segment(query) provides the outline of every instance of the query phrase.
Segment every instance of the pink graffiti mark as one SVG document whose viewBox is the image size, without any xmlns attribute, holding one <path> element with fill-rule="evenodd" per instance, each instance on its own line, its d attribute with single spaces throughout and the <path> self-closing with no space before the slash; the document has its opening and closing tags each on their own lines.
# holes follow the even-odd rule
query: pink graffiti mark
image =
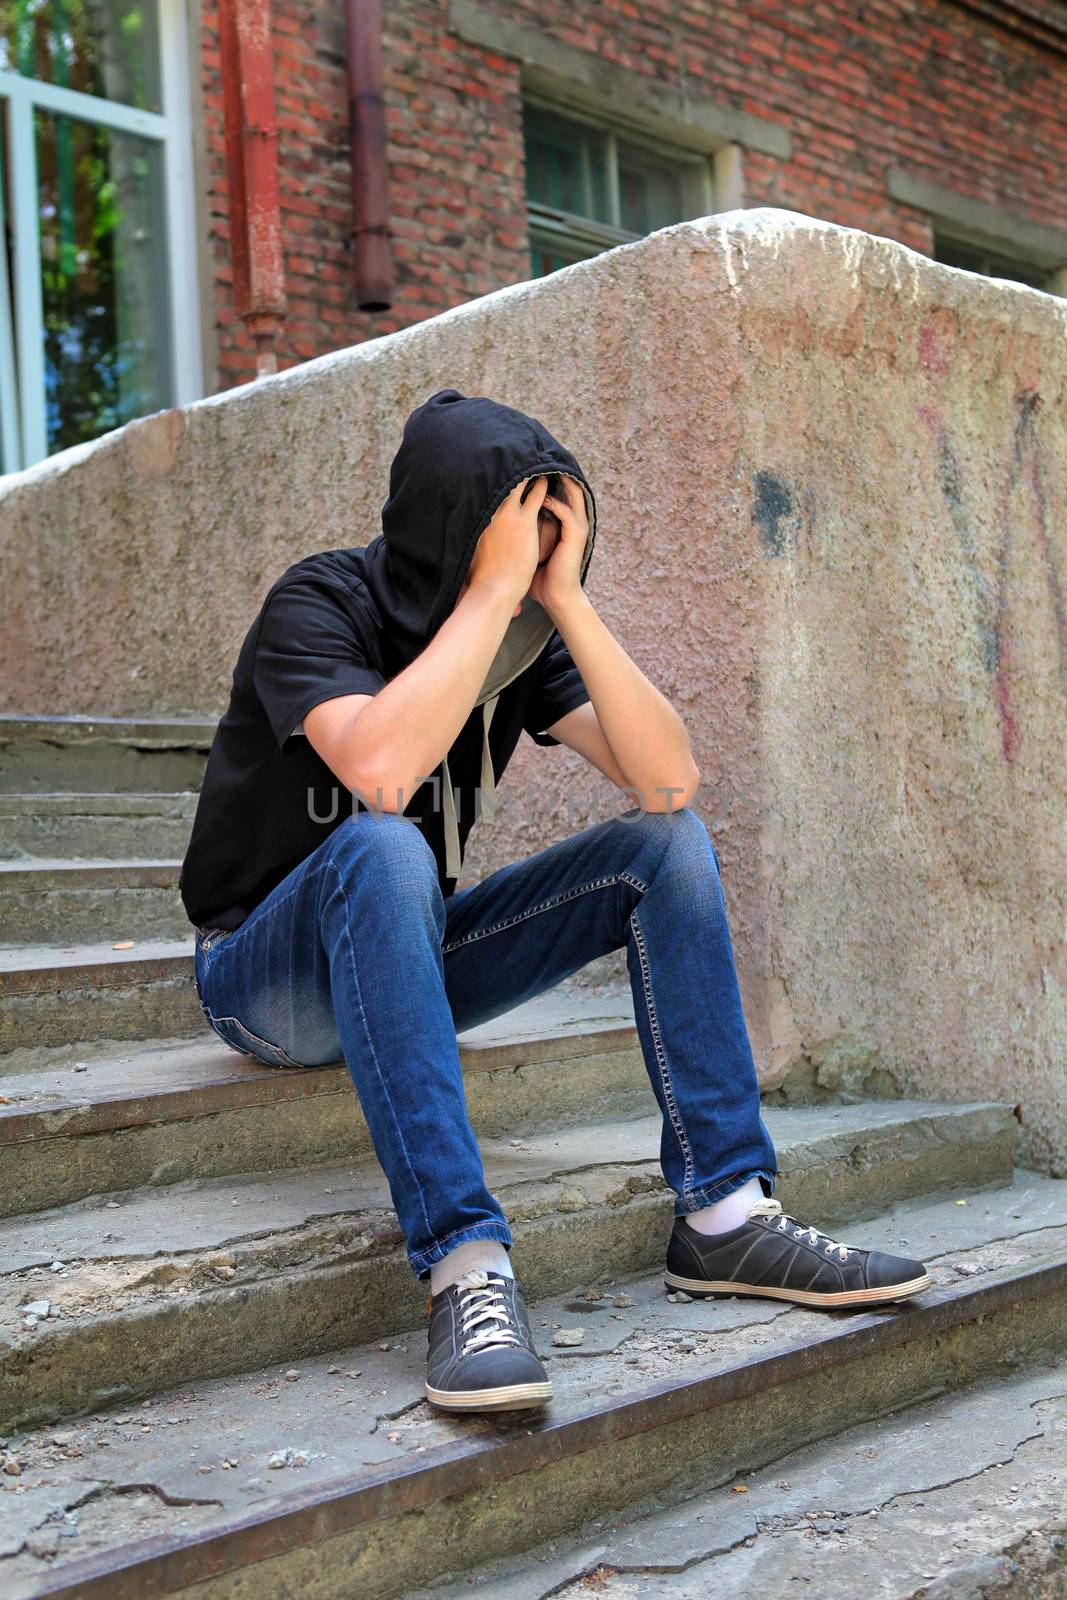
<svg viewBox="0 0 1067 1600">
<path fill-rule="evenodd" d="M 933 405 L 925 404 L 919 404 L 916 408 L 916 414 L 935 443 L 940 443 L 944 427 L 943 420 L 939 408 Z"/>
<path fill-rule="evenodd" d="M 1020 740 L 1019 728 L 1010 706 L 1010 686 L 1009 645 L 1001 634 L 998 638 L 998 655 L 995 676 L 995 698 L 1000 726 L 1002 753 L 1008 764 L 1014 764 Z"/>
<path fill-rule="evenodd" d="M 947 372 L 951 358 L 951 343 L 931 324 L 925 324 L 920 331 L 918 342 L 918 357 L 920 365 L 929 371 L 943 376 Z"/>
<path fill-rule="evenodd" d="M 992 676 L 1004 760 L 1014 764 L 1021 742 L 1021 729 L 1013 702 L 1012 657 L 1008 628 L 1008 567 L 1014 533 L 1012 522 L 1012 498 L 1024 474 L 1036 512 L 1036 527 L 1042 567 L 1055 618 L 1060 671 L 1067 677 L 1067 598 L 1055 563 L 1049 531 L 1049 512 L 1035 420 L 1043 402 L 1035 387 L 1025 387 L 1015 395 L 1017 415 L 1013 432 L 1011 457 L 1001 490 L 999 524 L 1001 532 L 993 585 L 983 575 L 965 507 L 962 470 L 939 410 L 926 404 L 916 408 L 920 419 L 933 436 L 938 448 L 938 476 L 970 579 L 975 624 L 986 668 Z"/>
</svg>

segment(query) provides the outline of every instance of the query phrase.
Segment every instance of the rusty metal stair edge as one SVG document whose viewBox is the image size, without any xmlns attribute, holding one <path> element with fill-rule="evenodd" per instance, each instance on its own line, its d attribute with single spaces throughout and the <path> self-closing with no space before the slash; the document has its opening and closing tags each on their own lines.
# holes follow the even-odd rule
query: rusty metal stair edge
<svg viewBox="0 0 1067 1600">
<path fill-rule="evenodd" d="M 692 1417 L 697 1414 L 924 1338 L 931 1338 L 1045 1298 L 1067 1295 L 1067 1260 L 1059 1260 L 976 1287 L 966 1285 L 928 1292 L 923 1303 L 892 1314 L 867 1313 L 838 1330 L 790 1349 L 753 1358 L 708 1377 L 658 1385 L 619 1401 L 599 1404 L 577 1414 L 486 1443 L 479 1439 L 436 1448 L 414 1465 L 360 1472 L 228 1518 L 205 1532 L 148 1539 L 126 1547 L 117 1561 L 110 1551 L 67 1566 L 55 1578 L 23 1592 L 27 1600 L 51 1595 L 59 1600 L 154 1600 L 255 1564 L 408 1513 Z"/>
</svg>

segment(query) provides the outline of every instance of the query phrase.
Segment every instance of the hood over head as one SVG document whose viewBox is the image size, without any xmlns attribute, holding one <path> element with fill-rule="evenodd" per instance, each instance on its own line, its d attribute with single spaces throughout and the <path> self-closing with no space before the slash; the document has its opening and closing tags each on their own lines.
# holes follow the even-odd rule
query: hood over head
<svg viewBox="0 0 1067 1600">
<path fill-rule="evenodd" d="M 575 457 L 535 418 L 483 396 L 465 396 L 453 387 L 436 391 L 409 416 L 390 471 L 389 496 L 382 509 L 382 534 L 367 547 L 366 582 L 382 619 L 383 646 L 390 676 L 415 659 L 453 610 L 482 532 L 517 482 L 543 474 L 562 473 L 579 482 L 585 498 L 589 529 L 580 575 L 584 584 L 595 541 L 596 509 L 593 493 Z M 494 780 L 488 741 L 489 725 L 499 692 L 536 660 L 554 631 L 554 623 L 539 603 L 526 595 L 519 616 L 511 620 L 475 703 L 483 707 L 482 817 L 493 816 Z M 458 875 L 461 857 L 447 757 L 443 763 L 443 797 L 449 877 Z"/>
<path fill-rule="evenodd" d="M 541 474 L 564 473 L 581 484 L 585 497 L 590 531 L 582 565 L 583 583 L 595 541 L 596 501 L 577 460 L 538 421 L 513 408 L 484 397 L 466 397 L 452 387 L 436 392 L 410 415 L 390 470 L 389 496 L 382 509 L 382 535 L 369 546 L 369 583 L 396 658 L 390 668 L 398 671 L 416 657 L 452 611 L 482 532 L 516 483 Z M 517 642 L 540 644 L 529 655 L 533 660 L 554 629 L 539 603 L 526 598 L 500 649 L 515 656 Z"/>
</svg>

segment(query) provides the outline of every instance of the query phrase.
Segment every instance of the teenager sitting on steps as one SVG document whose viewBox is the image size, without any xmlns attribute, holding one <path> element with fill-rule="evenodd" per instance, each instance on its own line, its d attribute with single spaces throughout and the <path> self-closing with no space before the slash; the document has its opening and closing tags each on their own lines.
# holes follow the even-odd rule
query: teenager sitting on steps
<svg viewBox="0 0 1067 1600">
<path fill-rule="evenodd" d="M 774 1147 L 763 1123 L 714 846 L 690 803 L 699 781 L 683 722 L 602 622 L 583 587 L 596 536 L 596 501 L 576 459 L 536 420 L 491 400 L 442 389 L 412 413 L 392 465 L 381 535 L 364 547 L 314 554 L 290 568 L 272 587 L 239 652 L 228 708 L 214 738 L 180 886 L 196 934 L 196 982 L 208 1023 L 231 1046 L 277 1066 L 347 1062 L 418 1278 L 431 1280 L 427 1396 L 441 1408 L 474 1411 L 542 1405 L 552 1393 L 509 1262 L 510 1227 L 487 1182 L 466 1107 L 456 1033 L 509 1011 L 606 953 L 625 947 L 640 1045 L 662 1118 L 661 1167 L 676 1200 L 665 1281 L 695 1296 L 728 1291 L 839 1309 L 902 1299 L 932 1284 L 921 1262 L 845 1245 L 781 1212 Z M 495 787 L 523 731 L 543 746 L 561 742 L 578 751 L 635 804 L 456 893 L 464 843 L 476 816 L 491 817 Z M 596 1264 L 575 1261 L 576 1281 Z"/>
</svg>

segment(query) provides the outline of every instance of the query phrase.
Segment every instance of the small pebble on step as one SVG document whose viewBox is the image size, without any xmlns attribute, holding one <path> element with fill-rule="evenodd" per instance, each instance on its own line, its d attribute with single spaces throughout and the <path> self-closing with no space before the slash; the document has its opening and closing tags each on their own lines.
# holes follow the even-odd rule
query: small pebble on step
<svg viewBox="0 0 1067 1600">
<path fill-rule="evenodd" d="M 578 1328 L 561 1328 L 552 1334 L 552 1345 L 559 1347 L 576 1347 L 583 1343 L 586 1330 Z"/>
</svg>

